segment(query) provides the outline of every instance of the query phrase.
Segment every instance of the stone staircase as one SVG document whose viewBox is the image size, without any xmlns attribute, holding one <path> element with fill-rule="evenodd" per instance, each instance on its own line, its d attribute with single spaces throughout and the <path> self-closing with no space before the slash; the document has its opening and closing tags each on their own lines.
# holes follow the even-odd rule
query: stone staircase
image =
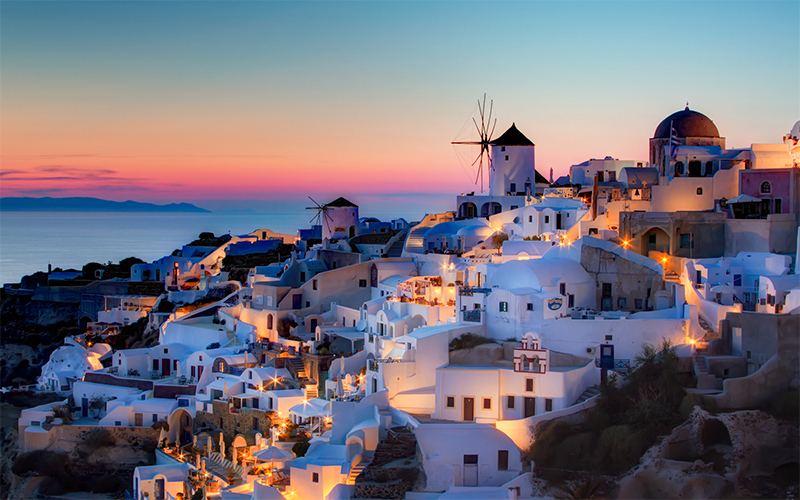
<svg viewBox="0 0 800 500">
<path fill-rule="evenodd" d="M 228 473 L 229 468 L 233 468 L 234 472 L 234 483 L 241 479 L 244 473 L 243 468 L 239 465 L 235 465 L 230 461 L 221 456 L 218 452 L 212 452 L 208 457 L 203 459 L 207 471 L 227 481 Z"/>
<path fill-rule="evenodd" d="M 673 282 L 676 283 L 680 283 L 680 279 L 677 273 L 676 274 L 673 270 L 667 269 L 665 269 L 664 280 L 665 281 Z"/>
<path fill-rule="evenodd" d="M 714 375 L 709 373 L 707 363 L 706 356 L 701 353 L 696 353 L 692 358 L 693 373 L 697 379 L 697 390 L 721 390 L 723 381 Z"/>
<path fill-rule="evenodd" d="M 429 221 L 430 217 L 426 215 L 421 223 L 409 230 L 406 240 L 403 254 L 416 254 L 425 253 L 424 242 L 424 236 L 428 229 L 429 229 L 438 223 L 437 221 Z"/>
<path fill-rule="evenodd" d="M 586 389 L 578 398 L 573 405 L 577 405 L 582 403 L 600 394 L 600 389 L 598 385 L 594 385 Z"/>
<path fill-rule="evenodd" d="M 351 467 L 349 475 L 346 484 L 351 485 L 355 485 L 356 479 L 368 465 L 367 461 L 362 458 L 360 462 L 352 467 Z"/>
<path fill-rule="evenodd" d="M 354 480 L 355 488 L 353 498 L 404 498 L 406 492 L 414 486 L 413 480 L 400 474 L 402 467 L 383 468 L 385 465 L 398 460 L 405 459 L 415 462 L 417 444 L 416 437 L 410 429 L 403 427 L 396 427 L 388 430 L 387 437 L 378 444 L 371 462 L 363 468 Z"/>
<path fill-rule="evenodd" d="M 304 363 L 300 357 L 294 357 L 292 358 L 286 358 L 285 363 L 285 367 L 296 380 L 302 383 L 308 380 L 308 377 L 306 372 Z"/>
<path fill-rule="evenodd" d="M 703 340 L 706 342 L 716 339 L 720 338 L 720 334 L 713 329 L 713 328 L 704 317 L 699 315 L 698 317 L 699 323 L 701 327 L 706 332 Z"/>
<path fill-rule="evenodd" d="M 394 241 L 386 248 L 384 253 L 389 257 L 402 257 L 403 250 L 405 245 L 405 242 L 408 236 L 409 228 L 406 228 L 396 235 L 393 239 Z"/>
</svg>

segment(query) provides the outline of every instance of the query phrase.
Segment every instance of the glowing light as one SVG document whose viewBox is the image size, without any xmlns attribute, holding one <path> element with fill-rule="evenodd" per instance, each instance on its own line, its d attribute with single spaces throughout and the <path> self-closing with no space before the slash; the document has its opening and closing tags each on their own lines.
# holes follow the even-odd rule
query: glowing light
<svg viewBox="0 0 800 500">
<path fill-rule="evenodd" d="M 665 264 L 666 264 L 668 260 L 666 256 L 665 256 L 661 258 L 662 263 Z"/>
<path fill-rule="evenodd" d="M 623 247 L 625 247 L 629 245 L 631 243 L 627 240 L 623 240 Z"/>
<path fill-rule="evenodd" d="M 695 345 L 696 344 L 696 340 L 692 339 L 691 338 L 690 343 L 691 345 Z"/>
</svg>

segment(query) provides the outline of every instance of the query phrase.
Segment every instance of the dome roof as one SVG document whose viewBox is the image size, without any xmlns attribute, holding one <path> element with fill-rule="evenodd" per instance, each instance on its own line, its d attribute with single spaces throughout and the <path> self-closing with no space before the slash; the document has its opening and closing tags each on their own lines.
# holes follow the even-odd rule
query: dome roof
<svg viewBox="0 0 800 500">
<path fill-rule="evenodd" d="M 720 137 L 718 130 L 711 119 L 701 113 L 690 110 L 687 106 L 684 110 L 674 113 L 663 120 L 658 126 L 654 134 L 653 138 L 670 138 L 670 123 L 674 126 L 678 137 Z"/>
</svg>

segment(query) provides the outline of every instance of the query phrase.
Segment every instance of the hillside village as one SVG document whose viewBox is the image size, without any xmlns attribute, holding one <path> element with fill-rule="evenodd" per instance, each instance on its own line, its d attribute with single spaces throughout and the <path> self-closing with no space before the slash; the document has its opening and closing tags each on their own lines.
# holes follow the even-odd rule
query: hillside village
<svg viewBox="0 0 800 500">
<path fill-rule="evenodd" d="M 35 310 L 71 306 L 82 327 L 51 353 L 32 390 L 58 395 L 55 401 L 22 410 L 17 423 L 19 453 L 11 468 L 9 498 L 57 495 L 80 489 L 70 471 L 106 473 L 111 463 L 134 472 L 128 479 L 89 480 L 91 490 L 138 500 L 220 499 L 225 500 L 391 498 L 438 500 L 473 498 L 517 500 L 589 492 L 609 498 L 713 498 L 728 495 L 797 495 L 798 453 L 797 393 L 800 382 L 800 122 L 774 143 L 729 150 L 713 120 L 687 107 L 657 123 L 646 160 L 591 159 L 571 167 L 568 176 L 548 180 L 535 169 L 535 144 L 513 125 L 490 143 L 489 191 L 456 195 L 452 212 L 426 214 L 420 221 L 382 220 L 360 214 L 356 202 L 342 197 L 316 207 L 317 224 L 290 235 L 263 228 L 227 238 L 209 234 L 154 262 L 129 263 L 129 277 L 110 279 L 53 273 L 36 285 L 6 285 L 4 294 Z M 630 409 L 626 391 L 636 388 L 640 397 Z"/>
</svg>

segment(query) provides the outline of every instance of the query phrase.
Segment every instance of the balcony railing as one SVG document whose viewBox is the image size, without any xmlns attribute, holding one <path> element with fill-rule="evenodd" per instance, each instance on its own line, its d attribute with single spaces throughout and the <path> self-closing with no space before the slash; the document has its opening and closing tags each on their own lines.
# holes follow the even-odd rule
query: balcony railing
<svg viewBox="0 0 800 500">
<path fill-rule="evenodd" d="M 482 309 L 474 309 L 472 310 L 466 310 L 462 311 L 463 321 L 468 322 L 481 323 L 481 317 Z"/>
<path fill-rule="evenodd" d="M 613 370 L 618 371 L 627 371 L 630 367 L 630 359 L 613 359 Z M 599 358 L 595 358 L 595 367 L 601 367 L 601 363 Z"/>
<path fill-rule="evenodd" d="M 476 293 L 480 293 L 487 294 L 491 292 L 491 288 L 473 287 L 462 287 L 459 291 L 460 296 L 472 296 Z"/>
</svg>

